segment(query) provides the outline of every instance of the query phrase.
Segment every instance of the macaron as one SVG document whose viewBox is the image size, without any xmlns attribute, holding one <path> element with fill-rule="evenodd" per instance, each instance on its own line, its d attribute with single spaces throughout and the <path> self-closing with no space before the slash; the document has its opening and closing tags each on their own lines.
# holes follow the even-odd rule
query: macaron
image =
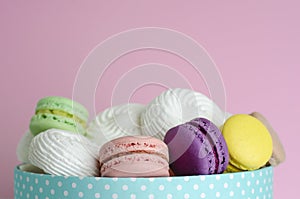
<svg viewBox="0 0 300 199">
<path fill-rule="evenodd" d="M 41 169 L 46 173 L 54 175 L 63 176 L 99 176 L 99 161 L 98 163 L 99 155 L 99 147 L 93 143 L 85 137 L 80 134 L 76 134 L 71 132 L 58 129 L 50 129 L 46 131 L 41 133 L 40 133 L 32 139 L 31 143 L 29 147 L 28 155 L 29 163 Z"/>
<path fill-rule="evenodd" d="M 141 104 L 135 104 L 130 103 L 108 108 L 98 114 L 95 119 L 88 124 L 87 133 L 87 137 L 97 144 L 101 147 L 105 143 L 112 140 L 120 137 L 127 136 L 141 135 L 142 131 L 140 121 L 140 117 L 141 113 L 145 110 L 145 106 Z"/>
<path fill-rule="evenodd" d="M 218 127 L 222 126 L 225 121 L 228 117 L 228 114 L 221 110 L 213 101 L 203 94 L 192 90 L 179 88 L 170 89 L 162 93 L 154 99 L 147 105 L 146 110 L 142 113 L 141 118 L 141 123 L 143 127 L 143 135 L 154 136 L 160 139 L 163 139 L 167 131 L 171 128 L 189 121 L 195 118 L 200 117 L 205 118 L 213 122 Z"/>
<path fill-rule="evenodd" d="M 229 160 L 229 156 L 227 146 L 225 141 L 220 131 L 217 126 L 210 121 L 205 118 L 197 118 L 185 123 L 177 126 L 170 129 L 166 134 L 164 141 L 167 145 L 169 149 L 170 163 L 170 167 L 176 176 L 180 176 L 187 175 L 214 174 L 218 174 L 223 172 L 226 168 L 228 164 Z"/>
<path fill-rule="evenodd" d="M 65 130 L 82 134 L 84 135 L 85 133 L 86 124 L 88 119 L 88 112 L 84 106 L 70 99 L 66 98 L 53 96 L 54 97 L 46 97 L 38 101 L 35 111 L 35 115 L 31 119 L 29 127 L 32 134 L 36 135 L 48 129 L 53 128 Z"/>
<path fill-rule="evenodd" d="M 253 113 L 249 114 L 254 117 L 263 123 L 268 130 L 272 138 L 273 146 L 273 148 L 272 155 L 269 161 L 269 164 L 273 166 L 276 166 L 283 162 L 284 162 L 286 157 L 284 148 L 277 133 L 269 122 L 261 113 L 257 112 L 253 112 Z"/>
<path fill-rule="evenodd" d="M 224 124 L 222 131 L 224 137 L 227 144 L 230 157 L 230 161 L 227 170 L 229 172 L 234 172 L 248 170 L 253 170 L 258 169 L 266 165 L 271 157 L 273 148 L 272 145 L 272 139 L 270 134 L 265 126 L 257 119 L 247 114 L 237 114 L 230 117 Z"/>
<path fill-rule="evenodd" d="M 168 149 L 165 143 L 160 140 L 153 137 L 143 136 L 126 136 L 124 137 L 118 138 L 106 143 L 101 147 L 99 155 L 99 159 L 101 167 L 100 172 L 102 177 L 154 177 L 169 176 L 169 162 Z"/>
</svg>

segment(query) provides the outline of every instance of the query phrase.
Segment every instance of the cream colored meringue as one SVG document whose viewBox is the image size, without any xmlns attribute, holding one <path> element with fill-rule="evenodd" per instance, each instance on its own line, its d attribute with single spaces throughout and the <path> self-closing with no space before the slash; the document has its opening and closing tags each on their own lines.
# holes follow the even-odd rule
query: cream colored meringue
<svg viewBox="0 0 300 199">
<path fill-rule="evenodd" d="M 87 130 L 88 137 L 100 147 L 105 143 L 116 138 L 117 138 L 129 135 L 141 135 L 142 131 L 140 123 L 140 117 L 141 113 L 145 110 L 145 106 L 141 104 L 132 104 L 128 103 L 123 105 L 116 106 L 109 108 L 98 114 L 94 120 L 89 123 Z"/>
<path fill-rule="evenodd" d="M 17 158 L 20 162 L 24 163 L 28 163 L 29 162 L 28 157 L 28 152 L 30 144 L 34 136 L 30 131 L 27 131 L 21 138 L 17 146 L 16 155 L 17 153 Z"/>
<path fill-rule="evenodd" d="M 28 158 L 30 163 L 37 167 L 41 169 L 46 173 L 55 175 L 68 176 L 99 176 L 99 165 L 98 161 L 99 153 L 99 147 L 82 135 L 62 130 L 54 129 L 50 129 L 46 131 L 39 134 L 32 139 L 29 149 Z"/>
<path fill-rule="evenodd" d="M 160 139 L 164 138 L 165 134 L 169 129 L 178 125 L 189 121 L 193 119 L 198 117 L 202 117 L 208 119 L 213 122 L 216 126 L 221 127 L 230 114 L 226 113 L 219 108 L 213 101 L 203 94 L 187 89 L 175 88 L 177 89 L 170 89 L 164 92 L 158 96 L 150 102 L 141 116 L 141 125 L 143 126 L 142 133 L 145 135 L 154 136 Z"/>
</svg>

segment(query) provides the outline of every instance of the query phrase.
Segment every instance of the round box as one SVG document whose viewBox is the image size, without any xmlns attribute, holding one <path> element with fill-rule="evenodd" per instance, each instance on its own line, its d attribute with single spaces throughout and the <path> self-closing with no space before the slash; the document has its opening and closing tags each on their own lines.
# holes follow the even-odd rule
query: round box
<svg viewBox="0 0 300 199">
<path fill-rule="evenodd" d="M 177 177 L 138 178 L 120 178 L 90 177 L 58 176 L 34 173 L 26 171 L 19 165 L 14 169 L 14 191 L 15 199 L 24 199 L 30 198 L 34 199 L 71 198 L 69 199 L 81 198 L 128 199 L 189 199 L 204 198 L 211 199 L 215 198 L 230 199 L 269 199 L 273 198 L 273 167 L 268 167 L 253 171 L 232 173 L 212 175 L 187 176 Z"/>
</svg>

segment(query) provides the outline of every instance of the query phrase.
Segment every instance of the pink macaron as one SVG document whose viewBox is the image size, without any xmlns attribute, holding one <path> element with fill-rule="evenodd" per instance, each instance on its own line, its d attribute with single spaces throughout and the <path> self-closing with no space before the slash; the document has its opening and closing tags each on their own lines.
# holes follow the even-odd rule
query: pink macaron
<svg viewBox="0 0 300 199">
<path fill-rule="evenodd" d="M 162 141 L 153 137 L 143 136 L 123 136 L 125 137 L 118 138 L 106 143 L 101 147 L 100 152 L 99 160 L 101 165 L 100 172 L 102 177 L 152 177 L 169 176 L 169 158 L 167 145 Z"/>
</svg>

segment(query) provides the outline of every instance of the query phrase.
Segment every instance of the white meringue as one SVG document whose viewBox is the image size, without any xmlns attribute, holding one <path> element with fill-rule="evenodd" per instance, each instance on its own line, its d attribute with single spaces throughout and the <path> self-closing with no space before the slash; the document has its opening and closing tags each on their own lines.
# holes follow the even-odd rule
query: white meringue
<svg viewBox="0 0 300 199">
<path fill-rule="evenodd" d="M 131 104 L 129 103 L 127 104 L 111 107 L 98 114 L 94 120 L 89 123 L 87 130 L 88 138 L 99 145 L 101 147 L 105 143 L 113 139 L 129 135 L 141 135 L 142 131 L 140 123 L 140 117 L 141 113 L 145 110 L 145 106 L 141 104 Z"/>
<path fill-rule="evenodd" d="M 219 127 L 221 127 L 230 114 L 226 113 L 219 108 L 213 101 L 203 94 L 187 89 L 176 88 L 167 90 L 150 102 L 141 116 L 142 133 L 145 135 L 154 136 L 162 140 L 169 129 L 178 125 L 189 121 L 197 117 L 203 117 L 211 121 Z"/>
<path fill-rule="evenodd" d="M 34 136 L 30 131 L 28 131 L 24 134 L 23 135 L 18 143 L 16 152 L 17 156 L 17 158 L 20 162 L 24 163 L 28 163 L 28 152 L 30 144 Z"/>
<path fill-rule="evenodd" d="M 28 158 L 30 163 L 37 167 L 41 168 L 45 173 L 56 175 L 67 176 L 99 176 L 99 164 L 98 160 L 99 154 L 99 147 L 97 146 L 85 137 L 81 135 L 66 131 L 57 129 L 50 129 L 46 131 L 41 133 L 34 137 L 30 145 L 29 150 Z"/>
</svg>

